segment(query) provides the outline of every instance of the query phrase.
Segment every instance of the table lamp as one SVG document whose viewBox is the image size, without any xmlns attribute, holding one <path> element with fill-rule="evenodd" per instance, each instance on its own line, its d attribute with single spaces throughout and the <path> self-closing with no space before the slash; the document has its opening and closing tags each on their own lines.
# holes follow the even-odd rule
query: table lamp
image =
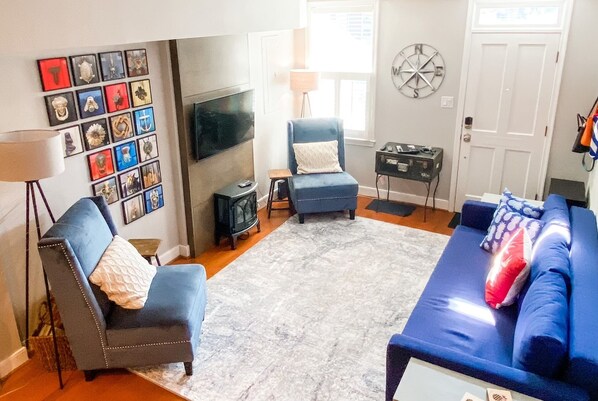
<svg viewBox="0 0 598 401">
<path fill-rule="evenodd" d="M 0 181 L 13 182 L 26 182 L 26 218 L 25 225 L 26 229 L 25 278 L 25 309 L 26 313 L 25 322 L 25 340 L 28 349 L 29 327 L 29 240 L 30 203 L 32 203 L 37 232 L 38 242 L 41 236 L 35 188 L 37 188 L 52 222 L 55 222 L 44 193 L 39 183 L 40 179 L 51 177 L 61 173 L 65 170 L 61 133 L 51 130 L 25 130 L 4 133 L 0 133 Z M 60 388 L 63 388 L 58 350 L 52 308 L 49 306 L 52 333 Z M 51 305 L 48 280 L 44 270 L 44 278 L 47 303 Z"/>
<path fill-rule="evenodd" d="M 302 93 L 303 95 L 302 100 L 301 117 L 305 117 L 306 101 L 311 115 L 311 106 L 309 96 L 309 92 L 318 89 L 320 74 L 316 71 L 304 69 L 292 69 L 290 72 L 290 87 L 293 91 Z"/>
</svg>

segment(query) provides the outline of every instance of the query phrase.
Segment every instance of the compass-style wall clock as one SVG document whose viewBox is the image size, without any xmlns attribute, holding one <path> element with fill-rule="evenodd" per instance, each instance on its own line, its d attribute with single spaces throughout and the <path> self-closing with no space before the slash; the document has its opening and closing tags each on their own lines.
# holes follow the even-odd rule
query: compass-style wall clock
<svg viewBox="0 0 598 401">
<path fill-rule="evenodd" d="M 431 46 L 424 44 L 413 44 L 401 50 L 395 57 L 392 64 L 391 75 L 394 84 L 399 91 L 404 95 L 411 98 L 424 98 L 434 93 L 440 86 L 444 78 L 445 72 L 445 67 L 443 58 L 437 50 Z"/>
</svg>

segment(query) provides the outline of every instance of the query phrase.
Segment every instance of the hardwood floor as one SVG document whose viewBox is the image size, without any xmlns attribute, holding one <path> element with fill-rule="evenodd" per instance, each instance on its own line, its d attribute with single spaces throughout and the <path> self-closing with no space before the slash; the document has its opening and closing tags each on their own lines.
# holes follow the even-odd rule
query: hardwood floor
<svg viewBox="0 0 598 401">
<path fill-rule="evenodd" d="M 16 370 L 5 379 L 0 390 L 0 400 L 39 401 L 43 400 L 76 401 L 87 399 L 112 401 L 151 400 L 180 400 L 181 398 L 123 369 L 116 369 L 102 372 L 91 382 L 84 382 L 83 372 L 77 371 L 64 372 L 63 377 L 65 385 L 63 390 L 59 389 L 56 373 L 46 372 L 36 360 L 32 359 Z M 172 263 L 200 263 L 204 265 L 209 278 L 226 266 L 287 220 L 289 216 L 288 211 L 273 211 L 270 219 L 268 219 L 266 210 L 262 209 L 258 212 L 261 223 L 261 233 L 256 233 L 254 228 L 246 239 L 237 241 L 237 250 L 231 251 L 227 241 L 223 239 L 220 245 L 210 249 L 194 259 L 180 258 Z M 356 215 L 419 229 L 450 235 L 453 230 L 447 227 L 454 213 L 441 210 L 432 211 L 428 209 L 427 222 L 423 223 L 423 208 L 417 207 L 411 216 L 402 217 L 370 211 L 365 208 L 372 199 L 367 197 L 359 197 Z M 305 224 L 309 224 L 309 215 L 305 220 Z"/>
</svg>

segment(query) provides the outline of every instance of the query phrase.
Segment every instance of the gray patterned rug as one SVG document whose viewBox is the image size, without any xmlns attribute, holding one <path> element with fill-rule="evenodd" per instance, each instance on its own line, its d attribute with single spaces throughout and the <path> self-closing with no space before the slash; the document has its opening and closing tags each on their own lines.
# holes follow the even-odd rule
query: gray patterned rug
<svg viewBox="0 0 598 401">
<path fill-rule="evenodd" d="M 253 401 L 278 400 L 290 401 L 323 400 L 380 400 L 384 398 L 386 345 L 392 334 L 401 331 L 448 239 L 445 235 L 436 234 L 359 217 L 354 222 L 338 213 L 318 216 L 310 215 L 303 226 L 293 217 L 208 281 L 208 303 L 198 356 L 193 364 L 194 374 L 190 377 L 185 376 L 182 363 L 138 369 L 133 372 L 175 393 L 192 401 L 239 400 Z"/>
</svg>

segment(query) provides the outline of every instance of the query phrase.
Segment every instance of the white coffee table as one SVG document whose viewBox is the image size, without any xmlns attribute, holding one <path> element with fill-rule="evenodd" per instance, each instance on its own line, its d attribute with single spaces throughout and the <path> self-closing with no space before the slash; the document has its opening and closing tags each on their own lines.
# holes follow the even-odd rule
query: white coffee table
<svg viewBox="0 0 598 401">
<path fill-rule="evenodd" d="M 399 385 L 394 395 L 393 401 L 426 401 L 435 400 L 460 401 L 467 392 L 480 398 L 486 400 L 486 388 L 503 389 L 507 389 L 487 382 L 428 363 L 415 358 L 411 358 Z M 513 401 L 540 401 L 542 400 L 511 391 Z"/>
</svg>

